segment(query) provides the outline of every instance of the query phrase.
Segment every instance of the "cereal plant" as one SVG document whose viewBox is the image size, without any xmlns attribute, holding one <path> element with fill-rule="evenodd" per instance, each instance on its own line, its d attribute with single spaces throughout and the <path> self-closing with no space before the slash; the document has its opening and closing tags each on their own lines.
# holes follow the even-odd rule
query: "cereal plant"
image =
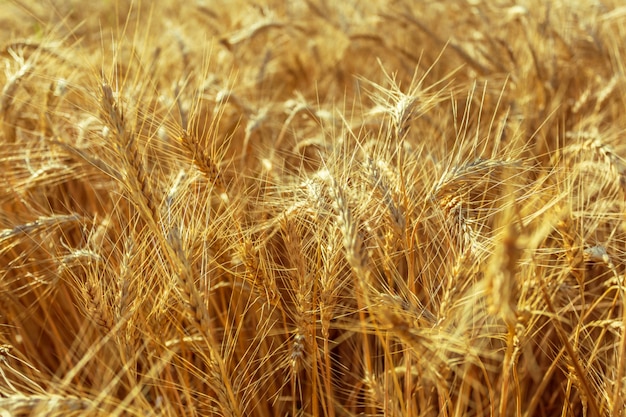
<svg viewBox="0 0 626 417">
<path fill-rule="evenodd" d="M 626 382 L 626 115 L 626 4 L 617 0 L 423 1 L 232 0 L 150 1 L 0 0 L 0 416 L 406 416 L 443 417 L 626 416 Z"/>
</svg>

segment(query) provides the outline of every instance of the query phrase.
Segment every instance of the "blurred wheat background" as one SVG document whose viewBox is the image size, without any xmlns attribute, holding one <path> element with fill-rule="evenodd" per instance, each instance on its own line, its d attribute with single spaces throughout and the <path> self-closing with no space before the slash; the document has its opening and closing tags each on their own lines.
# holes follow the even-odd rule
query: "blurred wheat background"
<svg viewBox="0 0 626 417">
<path fill-rule="evenodd" d="M 626 102 L 626 4 L 619 1 L 502 1 L 318 0 L 104 1 L 0 1 L 0 416 L 95 416 L 624 416 L 626 391 L 626 210 Z"/>
</svg>

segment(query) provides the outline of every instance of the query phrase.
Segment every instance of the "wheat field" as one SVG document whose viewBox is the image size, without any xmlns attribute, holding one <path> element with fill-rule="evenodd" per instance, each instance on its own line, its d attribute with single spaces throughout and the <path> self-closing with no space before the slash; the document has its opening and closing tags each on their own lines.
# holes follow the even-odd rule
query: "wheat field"
<svg viewBox="0 0 626 417">
<path fill-rule="evenodd" d="M 626 3 L 615 0 L 545 1 L 279 0 L 132 1 L 0 1 L 0 417 L 9 416 L 502 416 L 624 416 L 626 391 L 626 114 Z"/>
</svg>

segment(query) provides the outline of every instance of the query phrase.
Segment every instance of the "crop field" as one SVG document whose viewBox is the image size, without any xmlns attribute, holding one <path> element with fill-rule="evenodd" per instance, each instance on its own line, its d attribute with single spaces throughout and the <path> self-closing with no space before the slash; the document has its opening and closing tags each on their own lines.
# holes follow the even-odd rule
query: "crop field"
<svg viewBox="0 0 626 417">
<path fill-rule="evenodd" d="M 240 0 L 156 1 L 0 0 L 0 416 L 158 416 L 293 417 L 316 416 L 533 417 L 537 416 L 626 417 L 626 1 L 463 0 L 420 1 L 408 0 Z"/>
</svg>

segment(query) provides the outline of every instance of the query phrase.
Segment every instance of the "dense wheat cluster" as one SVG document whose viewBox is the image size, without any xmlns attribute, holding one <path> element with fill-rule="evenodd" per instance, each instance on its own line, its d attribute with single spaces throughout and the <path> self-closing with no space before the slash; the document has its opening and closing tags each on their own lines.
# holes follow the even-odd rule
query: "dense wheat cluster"
<svg viewBox="0 0 626 417">
<path fill-rule="evenodd" d="M 0 2 L 0 416 L 519 416 L 624 416 L 626 394 L 626 160 L 626 72 L 626 7 L 617 1 L 416 1 L 238 0 L 133 2 L 125 0 L 91 1 Z"/>
</svg>

